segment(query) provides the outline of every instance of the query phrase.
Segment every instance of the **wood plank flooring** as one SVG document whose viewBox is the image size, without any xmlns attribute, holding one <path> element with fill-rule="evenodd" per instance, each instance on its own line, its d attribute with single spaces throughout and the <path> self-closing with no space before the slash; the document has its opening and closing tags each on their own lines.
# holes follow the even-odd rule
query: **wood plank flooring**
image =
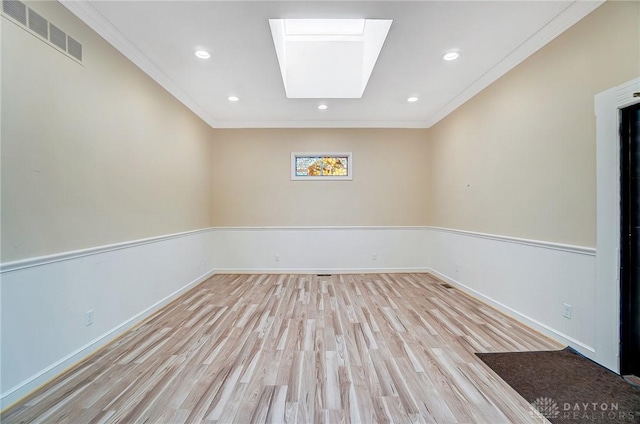
<svg viewBox="0 0 640 424">
<path fill-rule="evenodd" d="M 474 352 L 543 350 L 558 349 L 563 347 L 455 289 L 443 287 L 442 282 L 429 274 L 369 274 L 365 275 L 216 275 L 187 293 L 142 324 L 2 415 L 2 423 L 42 422 L 93 423 L 469 423 L 541 422 L 530 415 L 530 405 L 474 356 Z"/>
</svg>

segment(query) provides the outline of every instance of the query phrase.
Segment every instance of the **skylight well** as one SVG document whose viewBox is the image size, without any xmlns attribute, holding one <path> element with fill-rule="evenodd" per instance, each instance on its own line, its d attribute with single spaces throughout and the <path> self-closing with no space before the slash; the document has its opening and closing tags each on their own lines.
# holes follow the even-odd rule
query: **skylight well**
<svg viewBox="0 0 640 424">
<path fill-rule="evenodd" d="M 269 21 L 287 98 L 361 98 L 390 28 L 392 20 L 364 19 L 270 19 Z"/>
<path fill-rule="evenodd" d="M 363 36 L 365 24 L 365 19 L 284 19 L 285 34 L 289 36 L 301 35 L 324 36 L 355 36 L 353 35 Z"/>
</svg>

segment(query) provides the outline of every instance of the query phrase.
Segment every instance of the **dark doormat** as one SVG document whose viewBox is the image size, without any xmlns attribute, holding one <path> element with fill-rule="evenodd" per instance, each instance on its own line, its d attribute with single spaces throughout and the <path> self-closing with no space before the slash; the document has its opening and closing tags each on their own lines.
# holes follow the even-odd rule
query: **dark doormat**
<svg viewBox="0 0 640 424">
<path fill-rule="evenodd" d="M 580 423 L 640 423 L 640 390 L 627 382 L 620 376 L 591 361 L 569 348 L 558 351 L 521 352 L 509 353 L 476 353 L 477 356 L 532 405 L 532 416 L 543 416 L 553 423 L 573 424 Z"/>
</svg>

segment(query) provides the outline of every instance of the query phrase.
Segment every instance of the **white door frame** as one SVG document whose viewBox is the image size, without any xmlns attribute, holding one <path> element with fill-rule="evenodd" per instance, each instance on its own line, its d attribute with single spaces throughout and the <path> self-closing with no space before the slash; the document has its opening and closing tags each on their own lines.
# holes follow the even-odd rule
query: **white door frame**
<svg viewBox="0 0 640 424">
<path fill-rule="evenodd" d="M 640 102 L 640 97 L 633 97 L 633 93 L 640 92 L 640 77 L 595 95 L 596 133 L 597 207 L 596 283 L 595 337 L 595 361 L 619 374 L 620 312 L 620 200 L 620 109 Z"/>
</svg>

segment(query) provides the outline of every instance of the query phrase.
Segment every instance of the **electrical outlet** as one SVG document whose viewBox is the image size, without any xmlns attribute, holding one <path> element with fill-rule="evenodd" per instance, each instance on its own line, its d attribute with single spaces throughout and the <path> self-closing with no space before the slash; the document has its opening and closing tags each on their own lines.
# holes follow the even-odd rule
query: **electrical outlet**
<svg viewBox="0 0 640 424">
<path fill-rule="evenodd" d="M 91 310 L 87 310 L 85 314 L 85 325 L 88 326 L 92 325 L 94 321 L 94 312 L 91 308 Z"/>
<path fill-rule="evenodd" d="M 572 306 L 566 303 L 564 303 L 563 306 L 563 317 L 568 318 L 566 319 L 571 319 L 572 315 Z"/>
<path fill-rule="evenodd" d="M 279 254 L 275 254 L 275 257 L 274 258 L 276 262 L 279 262 L 280 260 L 280 256 Z"/>
<path fill-rule="evenodd" d="M 375 261 L 377 260 L 377 255 L 378 254 L 374 253 L 372 255 L 372 260 Z"/>
</svg>

